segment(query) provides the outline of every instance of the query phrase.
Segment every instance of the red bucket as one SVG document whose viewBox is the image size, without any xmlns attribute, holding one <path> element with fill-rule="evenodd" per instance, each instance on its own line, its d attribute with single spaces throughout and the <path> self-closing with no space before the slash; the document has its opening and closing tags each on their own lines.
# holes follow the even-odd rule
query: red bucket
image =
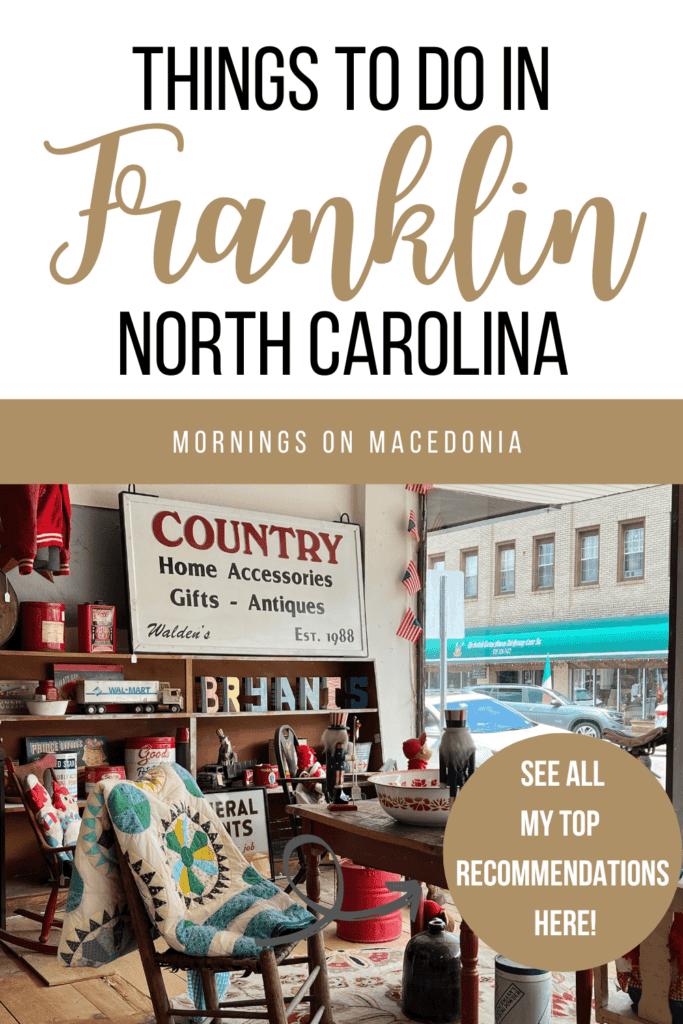
<svg viewBox="0 0 683 1024">
<path fill-rule="evenodd" d="M 22 649 L 30 651 L 65 651 L 65 605 L 57 603 L 33 602 L 21 602 L 21 631 Z"/>
<path fill-rule="evenodd" d="M 401 875 L 380 871 L 355 864 L 344 858 L 340 863 L 344 887 L 343 903 L 341 908 L 343 912 L 379 907 L 392 901 L 402 894 L 386 888 L 386 881 L 400 881 Z M 375 918 L 352 921 L 341 920 L 337 922 L 337 934 L 339 938 L 355 942 L 370 943 L 392 941 L 400 937 L 402 930 L 402 913 L 400 909 Z"/>
</svg>

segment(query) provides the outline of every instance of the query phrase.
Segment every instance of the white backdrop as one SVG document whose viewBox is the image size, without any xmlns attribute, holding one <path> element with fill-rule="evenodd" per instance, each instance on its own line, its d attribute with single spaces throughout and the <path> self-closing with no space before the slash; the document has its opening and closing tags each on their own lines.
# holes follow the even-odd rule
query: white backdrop
<svg viewBox="0 0 683 1024">
<path fill-rule="evenodd" d="M 13 5 L 6 15 L 7 49 L 2 66 L 5 106 L 3 289 L 4 323 L 3 375 L 15 397 L 198 398 L 504 397 L 617 398 L 680 397 L 675 299 L 680 278 L 680 134 L 678 130 L 680 7 L 671 0 L 654 0 L 638 13 L 610 0 L 559 5 L 541 1 L 416 4 L 348 1 L 342 8 L 302 0 L 294 6 L 267 0 L 257 4 L 124 2 L 96 5 L 70 0 L 63 4 Z M 463 164 L 476 137 L 492 125 L 506 126 L 514 140 L 510 168 L 494 201 L 475 221 L 473 261 L 477 283 L 486 277 L 512 208 L 527 212 L 521 265 L 535 264 L 557 209 L 577 212 L 593 196 L 610 199 L 616 218 L 612 281 L 621 277 L 643 211 L 648 218 L 632 271 L 621 293 L 608 303 L 597 299 L 590 284 L 596 215 L 587 214 L 570 264 L 545 263 L 535 279 L 521 287 L 510 283 L 502 267 L 481 299 L 466 303 L 459 293 L 452 267 L 431 287 L 415 281 L 410 243 L 399 241 L 391 263 L 373 266 L 363 290 L 347 303 L 336 300 L 329 283 L 334 214 L 327 214 L 308 265 L 293 264 L 290 246 L 263 279 L 249 286 L 236 281 L 234 254 L 213 265 L 196 260 L 178 284 L 161 284 L 151 266 L 157 215 L 134 217 L 112 209 L 97 266 L 83 282 L 63 286 L 49 275 L 51 255 L 68 241 L 58 265 L 62 275 L 73 275 L 81 259 L 96 160 L 94 148 L 71 156 L 50 155 L 42 143 L 65 148 L 126 127 L 150 123 L 172 124 L 184 135 L 183 153 L 169 133 L 157 130 L 129 135 L 121 144 L 116 166 L 142 165 L 148 178 L 144 206 L 171 200 L 181 203 L 171 265 L 177 270 L 192 249 L 199 214 L 216 197 L 266 200 L 254 263 L 259 267 L 279 244 L 296 209 L 316 211 L 331 197 L 347 197 L 354 210 L 353 276 L 359 275 L 372 242 L 378 186 L 387 152 L 400 132 L 415 124 L 428 129 L 434 149 L 425 176 L 395 212 L 420 202 L 434 208 L 435 222 L 426 234 L 429 270 L 434 273 L 452 242 L 454 208 Z M 154 366 L 150 375 L 119 373 L 119 312 L 124 310 L 140 325 L 143 314 L 215 312 L 221 321 L 223 376 L 213 376 L 205 354 L 199 374 L 162 375 Z M 189 111 L 187 84 L 177 85 L 177 110 L 167 110 L 164 54 L 154 57 L 153 109 L 143 107 L 143 58 L 132 54 L 133 46 L 175 46 L 179 73 L 189 70 L 189 46 L 199 46 L 199 104 L 203 104 L 202 48 L 228 46 L 241 67 L 241 46 L 250 47 L 250 110 L 241 112 L 228 85 L 227 110 L 206 110 Z M 400 310 L 416 321 L 425 311 L 461 312 L 463 365 L 481 368 L 478 376 L 424 375 L 405 376 L 397 355 L 389 376 L 382 375 L 381 313 Z M 557 313 L 569 373 L 562 377 L 553 363 L 538 376 L 519 376 L 509 353 L 506 375 L 483 376 L 483 314 L 506 311 L 519 333 L 521 311 L 528 311 L 532 366 L 545 311 Z M 451 57 L 460 46 L 478 46 L 484 58 L 484 101 L 478 110 L 418 110 L 417 48 L 440 45 Z M 309 69 L 320 96 L 311 111 L 257 109 L 253 92 L 254 54 L 263 45 L 278 46 L 285 55 L 285 90 L 308 96 L 286 66 L 294 46 L 313 46 L 320 62 Z M 379 367 L 377 378 L 361 363 L 348 375 L 317 376 L 309 364 L 308 321 L 320 309 L 339 318 L 338 348 L 344 358 L 354 313 L 366 311 Z M 549 110 L 541 111 L 527 86 L 527 110 L 503 110 L 503 47 L 527 47 L 539 72 L 542 45 L 549 47 Z M 368 99 L 368 53 L 377 46 L 394 46 L 400 58 L 400 96 L 393 111 L 374 110 Z M 258 375 L 257 314 L 268 312 L 270 337 L 281 337 L 283 309 L 291 312 L 292 373 L 283 379 L 276 352 L 268 376 Z M 226 311 L 256 311 L 257 319 L 247 324 L 244 377 L 235 376 L 234 326 L 223 318 Z M 366 46 L 357 63 L 355 111 L 345 110 L 345 59 L 334 47 Z M 219 244 L 226 245 L 238 222 L 228 210 L 220 221 Z M 499 142 L 480 194 L 488 194 L 500 164 Z M 123 191 L 130 204 L 138 183 L 132 174 Z M 329 361 L 331 336 L 325 331 L 320 361 Z M 421 154 L 416 152 L 401 181 L 407 184 Z M 521 196 L 510 187 L 520 180 L 529 187 Z M 388 95 L 382 73 L 379 97 Z"/>
</svg>

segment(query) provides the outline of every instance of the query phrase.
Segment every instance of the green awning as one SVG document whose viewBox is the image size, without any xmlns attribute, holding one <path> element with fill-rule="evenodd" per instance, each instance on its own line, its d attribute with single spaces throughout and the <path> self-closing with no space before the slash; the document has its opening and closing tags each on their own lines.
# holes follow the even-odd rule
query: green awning
<svg viewBox="0 0 683 1024">
<path fill-rule="evenodd" d="M 552 660 L 665 658 L 668 654 L 668 615 L 597 619 L 516 625 L 500 633 L 494 629 L 466 629 L 464 638 L 447 640 L 448 663 L 544 661 L 548 654 Z M 438 639 L 426 639 L 426 661 L 431 662 L 439 661 L 441 644 Z"/>
</svg>

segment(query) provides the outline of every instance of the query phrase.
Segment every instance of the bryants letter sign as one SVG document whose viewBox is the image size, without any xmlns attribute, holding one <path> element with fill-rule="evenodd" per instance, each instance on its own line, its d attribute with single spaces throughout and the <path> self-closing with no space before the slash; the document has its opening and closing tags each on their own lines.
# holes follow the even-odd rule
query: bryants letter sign
<svg viewBox="0 0 683 1024">
<path fill-rule="evenodd" d="M 360 553 L 360 529 L 356 524 L 310 520 L 124 493 L 120 497 L 129 598 L 131 650 L 138 652 L 217 654 L 252 654 L 352 658 L 368 655 Z"/>
</svg>

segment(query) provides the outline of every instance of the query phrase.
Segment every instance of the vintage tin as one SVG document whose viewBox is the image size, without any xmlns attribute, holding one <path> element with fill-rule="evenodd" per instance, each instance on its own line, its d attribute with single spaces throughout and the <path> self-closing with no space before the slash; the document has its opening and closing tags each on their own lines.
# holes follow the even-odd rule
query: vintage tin
<svg viewBox="0 0 683 1024">
<path fill-rule="evenodd" d="M 99 603 L 78 605 L 78 648 L 81 653 L 116 653 L 116 608 Z"/>
<path fill-rule="evenodd" d="M 72 797 L 77 798 L 78 792 L 78 779 L 77 775 L 78 755 L 76 751 L 55 752 L 56 763 L 55 772 L 58 782 L 68 790 Z"/>
<path fill-rule="evenodd" d="M 160 737 L 132 737 L 126 741 L 125 750 L 125 763 L 126 779 L 136 782 L 146 770 L 160 764 L 175 762 L 175 738 L 166 736 Z"/>
<path fill-rule="evenodd" d="M 21 602 L 21 645 L 23 650 L 38 651 L 65 651 L 65 605 L 58 603 L 34 602 Z"/>
<path fill-rule="evenodd" d="M 86 767 L 84 771 L 86 797 L 97 783 L 105 779 L 111 779 L 124 780 L 126 777 L 126 770 L 124 766 L 99 765 L 92 767 Z"/>
<path fill-rule="evenodd" d="M 278 770 L 277 765 L 271 764 L 261 764 L 254 767 L 254 782 L 256 786 L 264 786 L 267 788 L 277 788 L 278 784 L 277 780 L 278 776 Z"/>
<path fill-rule="evenodd" d="M 245 769 L 243 772 L 243 786 L 254 786 L 254 769 Z"/>
<path fill-rule="evenodd" d="M 552 979 L 551 972 L 525 967 L 497 954 L 495 958 L 495 993 L 494 1002 L 495 1024 L 530 1024 L 550 1024 L 551 1018 L 552 988 Z"/>
</svg>

